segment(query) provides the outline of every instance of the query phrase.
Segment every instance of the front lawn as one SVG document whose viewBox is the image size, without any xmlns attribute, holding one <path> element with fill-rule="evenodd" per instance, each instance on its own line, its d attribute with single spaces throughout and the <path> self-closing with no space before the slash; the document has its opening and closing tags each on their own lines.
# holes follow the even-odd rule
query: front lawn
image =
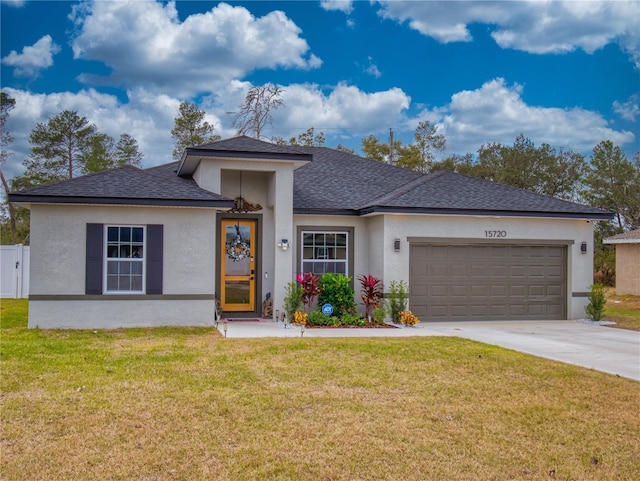
<svg viewBox="0 0 640 481">
<path fill-rule="evenodd" d="M 617 324 L 610 326 L 626 329 L 640 331 L 640 296 L 635 296 L 627 295 L 621 296 L 617 295 L 613 289 L 609 289 L 606 294 L 607 300 L 605 307 L 603 318 L 607 320 L 615 321 Z"/>
<path fill-rule="evenodd" d="M 1 435 L 0 478 L 10 480 L 426 480 L 637 480 L 640 455 L 639 382 L 457 338 L 355 339 L 225 339 L 210 328 L 170 328 L 103 331 L 26 330 L 26 301 L 1 301 Z"/>
</svg>

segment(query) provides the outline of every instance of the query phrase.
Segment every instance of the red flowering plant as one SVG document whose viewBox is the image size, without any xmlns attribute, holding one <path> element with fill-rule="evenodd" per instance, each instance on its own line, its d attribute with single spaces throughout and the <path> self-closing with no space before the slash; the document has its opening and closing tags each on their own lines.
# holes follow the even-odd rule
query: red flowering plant
<svg viewBox="0 0 640 481">
<path fill-rule="evenodd" d="M 303 291 L 302 296 L 302 301 L 306 308 L 309 313 L 315 299 L 318 294 L 319 289 L 318 285 L 319 277 L 309 271 L 308 273 L 299 273 L 296 279 L 298 283 L 302 288 Z"/>
<path fill-rule="evenodd" d="M 369 274 L 370 275 L 362 275 L 357 278 L 361 284 L 361 298 L 365 307 L 365 315 L 368 321 L 370 320 L 373 310 L 380 306 L 383 296 L 383 285 L 382 280 Z"/>
</svg>

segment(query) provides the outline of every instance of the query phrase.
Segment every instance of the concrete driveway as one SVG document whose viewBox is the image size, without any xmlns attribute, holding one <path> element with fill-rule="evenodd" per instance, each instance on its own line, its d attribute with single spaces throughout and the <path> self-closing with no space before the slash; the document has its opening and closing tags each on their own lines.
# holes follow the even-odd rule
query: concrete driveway
<svg viewBox="0 0 640 481">
<path fill-rule="evenodd" d="M 444 335 L 452 335 L 503 347 L 545 358 L 581 366 L 640 381 L 640 332 L 613 328 L 575 321 L 495 321 L 497 322 L 433 323 L 429 328 Z"/>
<path fill-rule="evenodd" d="M 307 329 L 303 337 L 402 337 L 425 336 L 455 336 L 503 347 L 537 356 L 580 366 L 640 381 L 640 332 L 613 328 L 575 321 L 496 321 L 494 322 L 454 322 L 422 323 L 415 327 L 387 329 Z M 300 337 L 301 333 L 300 328 L 291 326 L 285 329 L 282 324 L 269 321 L 230 321 L 227 325 L 227 338 L 287 337 Z M 223 335 L 223 323 L 218 328 Z"/>
</svg>

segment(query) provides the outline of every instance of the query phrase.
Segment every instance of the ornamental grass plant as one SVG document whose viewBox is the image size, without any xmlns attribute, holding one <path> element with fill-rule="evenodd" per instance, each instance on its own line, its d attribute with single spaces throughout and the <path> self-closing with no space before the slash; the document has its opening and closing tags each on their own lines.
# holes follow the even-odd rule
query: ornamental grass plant
<svg viewBox="0 0 640 481">
<path fill-rule="evenodd" d="M 14 481 L 85 480 L 389 480 L 422 481 L 426 479 L 475 480 L 638 480 L 640 390 L 634 381 L 459 338 L 328 338 L 226 339 L 212 328 L 165 328 L 87 331 L 26 329 L 26 301 L 3 301 L 0 306 L 1 478 Z"/>
</svg>

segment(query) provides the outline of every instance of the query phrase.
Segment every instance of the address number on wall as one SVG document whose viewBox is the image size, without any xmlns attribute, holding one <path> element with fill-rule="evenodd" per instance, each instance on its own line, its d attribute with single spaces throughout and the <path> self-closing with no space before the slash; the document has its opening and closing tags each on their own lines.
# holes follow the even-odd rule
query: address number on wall
<svg viewBox="0 0 640 481">
<path fill-rule="evenodd" d="M 488 238 L 503 238 L 507 237 L 507 232 L 504 230 L 485 230 L 485 237 Z"/>
</svg>

